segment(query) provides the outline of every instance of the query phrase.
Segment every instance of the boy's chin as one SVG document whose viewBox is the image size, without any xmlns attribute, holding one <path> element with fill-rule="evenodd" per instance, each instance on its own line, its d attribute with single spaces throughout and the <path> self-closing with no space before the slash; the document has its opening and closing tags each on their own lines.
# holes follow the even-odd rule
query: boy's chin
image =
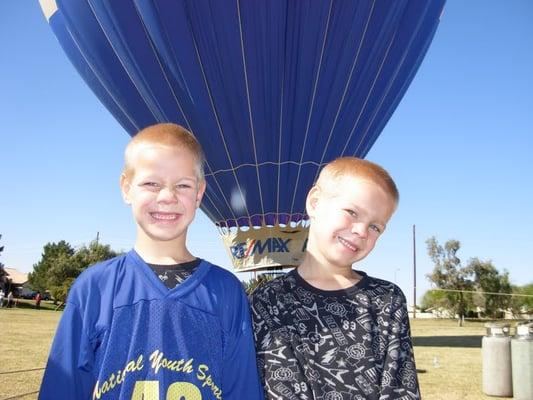
<svg viewBox="0 0 533 400">
<path fill-rule="evenodd" d="M 353 264 L 357 263 L 365 258 L 367 254 L 358 254 L 354 256 L 347 258 L 336 260 L 339 261 L 335 264 L 342 268 L 351 269 Z"/>
<path fill-rule="evenodd" d="M 186 236 L 186 231 L 174 232 L 157 231 L 149 230 L 150 231 L 143 230 L 137 239 L 138 243 L 152 246 L 160 244 L 162 245 L 166 244 L 170 242 L 174 242 L 179 241 Z"/>
</svg>

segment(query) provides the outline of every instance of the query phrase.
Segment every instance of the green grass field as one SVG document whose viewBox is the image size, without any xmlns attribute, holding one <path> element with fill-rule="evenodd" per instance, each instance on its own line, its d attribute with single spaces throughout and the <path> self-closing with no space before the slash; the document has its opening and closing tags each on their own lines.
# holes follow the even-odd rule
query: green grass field
<svg viewBox="0 0 533 400">
<path fill-rule="evenodd" d="M 19 308 L 0 308 L 0 330 L 1 334 L 0 347 L 0 399 L 3 400 L 17 395 L 38 391 L 49 349 L 61 312 L 57 312 L 44 308 L 40 310 L 21 307 Z M 3 372 L 35 369 L 40 369 L 22 373 L 5 374 Z M 16 398 L 23 400 L 37 399 L 37 394 Z"/>
<path fill-rule="evenodd" d="M 463 328 L 457 327 L 456 321 L 446 320 L 418 320 L 411 321 L 417 365 L 423 400 L 455 400 L 494 399 L 481 393 L 481 338 L 484 333 L 483 322 L 467 322 Z M 37 391 L 39 387 L 48 352 L 51 341 L 61 313 L 46 309 L 37 310 L 22 307 L 13 309 L 0 308 L 0 400 L 8 399 L 18 395 Z M 6 374 L 3 372 L 36 369 L 40 370 L 21 373 Z M 32 400 L 37 398 L 37 394 L 31 394 L 16 399 Z M 435 356 L 438 360 L 438 366 L 434 362 Z"/>
<path fill-rule="evenodd" d="M 484 322 L 476 322 L 466 321 L 464 327 L 458 327 L 455 320 L 416 319 L 411 321 L 411 331 L 413 339 L 418 375 L 423 399 L 436 400 L 453 400 L 496 399 L 482 394 L 482 366 L 481 343 L 482 337 L 485 333 Z M 435 357 L 439 361 L 435 366 Z M 502 397 L 498 399 L 506 399 Z"/>
</svg>

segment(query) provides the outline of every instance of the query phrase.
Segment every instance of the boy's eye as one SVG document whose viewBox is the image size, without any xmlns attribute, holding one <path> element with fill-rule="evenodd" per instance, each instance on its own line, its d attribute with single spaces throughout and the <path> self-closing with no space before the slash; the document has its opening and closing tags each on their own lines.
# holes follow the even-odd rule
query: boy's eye
<svg viewBox="0 0 533 400">
<path fill-rule="evenodd" d="M 141 184 L 141 186 L 149 190 L 157 190 L 161 187 L 160 186 L 158 183 L 154 182 L 145 182 Z"/>
<path fill-rule="evenodd" d="M 371 224 L 373 225 L 370 225 L 370 229 L 374 231 L 379 234 L 383 231 L 382 230 L 379 226 L 375 225 Z"/>
<path fill-rule="evenodd" d="M 357 216 L 357 212 L 354 210 L 350 209 L 346 209 L 345 212 L 352 217 L 356 218 Z"/>
<path fill-rule="evenodd" d="M 176 187 L 178 189 L 188 189 L 192 187 L 190 184 L 183 183 L 181 184 L 177 184 Z"/>
</svg>

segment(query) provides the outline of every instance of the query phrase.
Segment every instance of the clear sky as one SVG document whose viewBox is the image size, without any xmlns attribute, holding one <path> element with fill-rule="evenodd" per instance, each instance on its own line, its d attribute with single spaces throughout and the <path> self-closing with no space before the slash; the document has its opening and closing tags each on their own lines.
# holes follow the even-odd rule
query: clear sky
<svg viewBox="0 0 533 400">
<path fill-rule="evenodd" d="M 396 180 L 401 193 L 400 206 L 373 253 L 356 267 L 371 274 L 398 283 L 412 303 L 413 273 L 412 225 L 416 224 L 418 297 L 431 286 L 424 276 L 433 269 L 424 241 L 433 234 L 441 243 L 456 238 L 462 245 L 459 255 L 465 264 L 471 256 L 492 261 L 499 270 L 507 269 L 514 284 L 533 282 L 533 237 L 530 229 L 533 223 L 533 0 L 448 0 L 435 38 L 411 86 L 367 158 L 384 166 Z M 5 250 L 0 259 L 6 266 L 29 272 L 40 256 L 46 242 L 65 240 L 76 246 L 89 243 L 99 233 L 100 241 L 117 250 L 128 250 L 133 244 L 135 230 L 129 210 L 121 201 L 118 185 L 123 149 L 129 137 L 85 85 L 65 56 L 44 17 L 36 0 L 1 0 L 0 6 L 0 232 Z M 189 234 L 189 247 L 197 255 L 229 268 L 230 263 L 214 225 L 200 212 Z"/>
</svg>

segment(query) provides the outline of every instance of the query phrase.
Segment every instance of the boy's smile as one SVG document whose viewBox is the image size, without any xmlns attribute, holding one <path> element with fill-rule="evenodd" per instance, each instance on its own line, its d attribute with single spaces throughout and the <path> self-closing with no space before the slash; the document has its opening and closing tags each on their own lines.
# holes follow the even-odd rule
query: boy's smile
<svg viewBox="0 0 533 400">
<path fill-rule="evenodd" d="M 124 175 L 121 179 L 121 186 L 125 201 L 131 205 L 133 214 L 138 227 L 138 233 L 137 244 L 145 244 L 177 240 L 184 245 L 188 226 L 192 221 L 205 189 L 205 181 L 198 182 L 196 163 L 193 155 L 183 149 L 161 145 L 141 146 L 135 155 L 134 172 L 128 177 Z"/>
<path fill-rule="evenodd" d="M 162 221 L 173 221 L 179 218 L 180 214 L 172 213 L 166 213 L 158 212 L 150 213 L 150 214 L 155 220 Z"/>
<path fill-rule="evenodd" d="M 341 243 L 350 250 L 354 252 L 357 252 L 358 250 L 358 246 L 339 236 L 338 238 Z"/>
<path fill-rule="evenodd" d="M 154 224 L 155 223 L 163 225 L 171 225 L 177 221 L 180 218 L 181 214 L 177 213 L 176 213 L 151 212 L 153 213 L 149 213 L 154 220 Z"/>
</svg>

